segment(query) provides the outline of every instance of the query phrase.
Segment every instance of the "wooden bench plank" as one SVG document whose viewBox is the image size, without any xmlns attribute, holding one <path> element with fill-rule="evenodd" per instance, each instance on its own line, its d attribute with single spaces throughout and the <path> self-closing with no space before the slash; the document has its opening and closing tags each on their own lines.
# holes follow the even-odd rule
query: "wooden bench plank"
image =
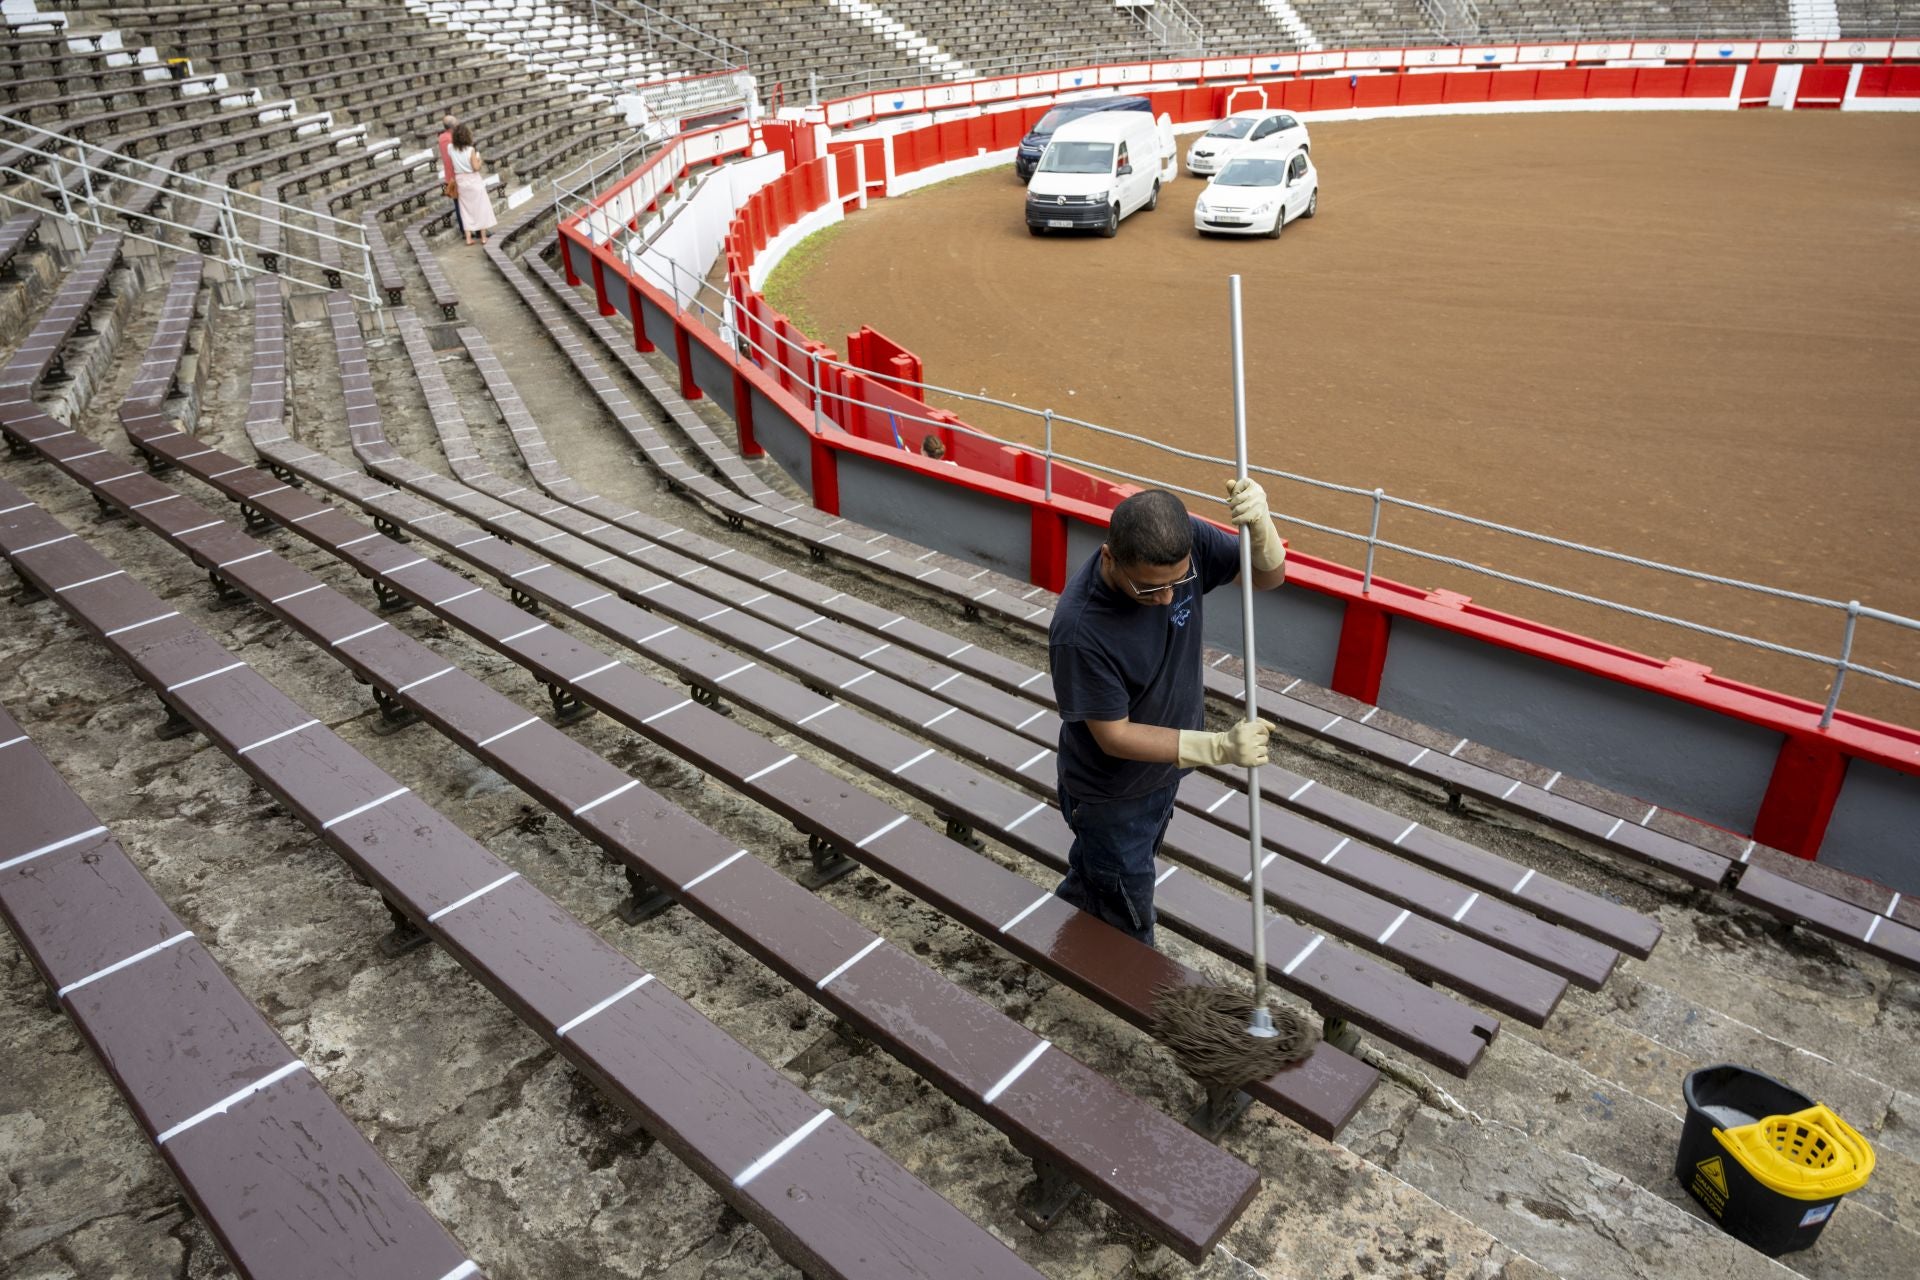
<svg viewBox="0 0 1920 1280">
<path fill-rule="evenodd" d="M 874 1253 L 886 1258 L 887 1274 L 980 1277 L 1035 1274 L 1006 1249 L 764 1064 L 555 906 L 548 928 L 575 933 L 574 945 L 603 950 L 628 984 L 614 992 L 578 987 L 575 1009 L 599 1011 L 582 1029 L 559 1035 L 559 1024 L 535 1023 L 535 1028 L 651 1126 L 793 1259 L 824 1274 L 871 1276 Z M 368 801 L 315 825 L 316 833 L 438 941 L 448 940 L 435 915 L 471 903 L 471 895 L 450 892 L 449 873 L 504 865 L 426 806 L 387 779 L 394 806 Z M 31 561 L 16 554 L 61 526 L 1 480 L 0 506 L 15 509 L 0 519 L 0 551 L 33 578 Z M 507 994 L 533 987 L 541 970 L 524 947 L 475 977 Z M 265 749 L 238 758 L 277 798 L 295 808 L 290 770 L 263 767 Z M 184 715 L 205 727 L 217 711 L 202 681 L 167 691 Z M 302 735 L 326 754 L 350 749 L 322 725 Z M 123 575 L 114 589 L 158 610 L 159 599 Z M 748 1177 L 793 1141 L 802 1158 L 778 1160 L 773 1177 Z M 426 863 L 417 834 L 438 827 L 441 857 Z M 55 597 L 82 623 L 96 629 L 80 596 Z M 922 1251 L 909 1257 L 897 1245 L 916 1238 Z M 8 427 L 21 428 L 24 415 L 14 413 Z M 833 1177 L 795 1179 L 829 1170 Z M 609 994 L 621 999 L 600 1009 Z"/>
<path fill-rule="evenodd" d="M 430 1280 L 480 1273 L 331 1100 L 136 869 L 130 859 L 4 708 L 0 710 L 0 812 L 58 816 L 96 834 L 37 856 L 14 852 L 31 835 L 8 829 L 0 837 L 0 912 L 50 989 L 87 1039 L 200 1216 L 242 1276 L 294 1280 L 362 1273 Z"/>
</svg>

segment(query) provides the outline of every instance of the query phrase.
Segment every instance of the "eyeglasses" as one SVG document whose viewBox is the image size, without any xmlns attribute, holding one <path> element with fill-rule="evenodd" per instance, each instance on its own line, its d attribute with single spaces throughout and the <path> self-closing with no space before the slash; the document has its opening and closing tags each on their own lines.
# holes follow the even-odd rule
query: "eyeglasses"
<svg viewBox="0 0 1920 1280">
<path fill-rule="evenodd" d="M 1191 571 L 1182 577 L 1166 583 L 1144 588 L 1136 584 L 1126 575 L 1118 570 L 1116 564 L 1114 571 L 1135 598 L 1145 599 L 1159 594 L 1164 591 L 1171 591 L 1195 581 L 1198 575 L 1196 571 Z"/>
</svg>

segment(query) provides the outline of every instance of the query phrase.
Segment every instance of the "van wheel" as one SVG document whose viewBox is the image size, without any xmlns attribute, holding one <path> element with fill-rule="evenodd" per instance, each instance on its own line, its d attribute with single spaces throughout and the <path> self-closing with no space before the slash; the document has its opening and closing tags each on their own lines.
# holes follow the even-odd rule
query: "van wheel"
<svg viewBox="0 0 1920 1280">
<path fill-rule="evenodd" d="M 1270 239 L 1279 239 L 1283 235 L 1285 220 L 1284 204 L 1276 213 L 1275 223 L 1266 236 Z"/>
<path fill-rule="evenodd" d="M 1152 191 L 1149 200 L 1145 206 L 1146 211 L 1153 211 L 1157 209 L 1158 202 L 1160 194 L 1160 183 L 1157 179 L 1153 185 Z"/>
<path fill-rule="evenodd" d="M 1101 235 L 1105 238 L 1112 238 L 1116 236 L 1120 220 L 1119 206 L 1110 206 L 1109 217 L 1101 229 Z"/>
<path fill-rule="evenodd" d="M 1318 193 L 1316 188 L 1310 195 L 1309 203 L 1306 209 L 1302 215 L 1303 219 L 1310 219 L 1314 217 L 1317 212 L 1317 199 Z"/>
</svg>

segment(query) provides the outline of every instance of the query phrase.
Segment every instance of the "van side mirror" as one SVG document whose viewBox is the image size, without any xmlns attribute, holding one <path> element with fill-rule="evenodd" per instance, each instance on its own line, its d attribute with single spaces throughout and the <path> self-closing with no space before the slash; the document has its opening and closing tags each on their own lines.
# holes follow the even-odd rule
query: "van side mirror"
<svg viewBox="0 0 1920 1280">
<path fill-rule="evenodd" d="M 1117 170 L 1117 176 L 1125 176 L 1130 175 L 1133 171 L 1131 164 L 1121 164 Z"/>
</svg>

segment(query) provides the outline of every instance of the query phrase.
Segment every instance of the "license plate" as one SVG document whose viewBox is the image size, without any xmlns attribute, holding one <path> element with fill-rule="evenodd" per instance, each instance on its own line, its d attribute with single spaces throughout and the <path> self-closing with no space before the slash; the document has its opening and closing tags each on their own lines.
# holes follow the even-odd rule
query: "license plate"
<svg viewBox="0 0 1920 1280">
<path fill-rule="evenodd" d="M 1060 219 L 1049 219 L 1046 224 L 1049 228 L 1064 229 L 1069 229 L 1074 225 L 1070 220 Z"/>
<path fill-rule="evenodd" d="M 1221 217 L 1213 220 L 1219 225 L 1228 226 L 1240 226 L 1247 225 L 1247 220 L 1238 218 Z"/>
</svg>

